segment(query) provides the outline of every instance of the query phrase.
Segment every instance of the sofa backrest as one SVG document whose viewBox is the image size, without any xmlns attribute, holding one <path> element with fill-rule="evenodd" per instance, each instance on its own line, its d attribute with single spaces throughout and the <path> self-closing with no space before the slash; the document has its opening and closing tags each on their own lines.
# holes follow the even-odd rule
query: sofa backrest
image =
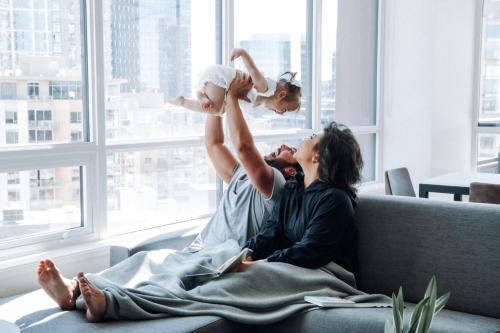
<svg viewBox="0 0 500 333">
<path fill-rule="evenodd" d="M 432 275 L 436 276 L 439 296 L 450 290 L 451 297 L 446 308 L 465 312 L 500 318 L 500 205 L 494 205 L 458 202 L 447 202 L 415 198 L 375 195 L 361 195 L 359 204 L 356 210 L 359 239 L 358 249 L 359 261 L 358 287 L 362 290 L 371 293 L 381 293 L 389 295 L 402 285 L 405 301 L 416 302 L 423 298 L 426 286 Z"/>
</svg>

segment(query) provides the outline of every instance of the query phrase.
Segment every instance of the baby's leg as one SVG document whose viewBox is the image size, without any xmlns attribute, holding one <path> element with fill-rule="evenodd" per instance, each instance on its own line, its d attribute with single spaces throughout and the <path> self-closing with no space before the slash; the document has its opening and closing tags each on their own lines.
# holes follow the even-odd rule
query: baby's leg
<svg viewBox="0 0 500 333">
<path fill-rule="evenodd" d="M 226 93 L 225 89 L 221 87 L 210 82 L 206 82 L 202 93 L 198 95 L 198 99 L 204 111 L 213 114 L 223 114 L 223 109 L 225 98 L 225 93 Z"/>
</svg>

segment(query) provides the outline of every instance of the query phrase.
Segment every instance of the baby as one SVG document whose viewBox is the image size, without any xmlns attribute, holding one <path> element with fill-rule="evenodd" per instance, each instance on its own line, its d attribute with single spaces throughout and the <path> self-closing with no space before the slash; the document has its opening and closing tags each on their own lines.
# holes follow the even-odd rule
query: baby
<svg viewBox="0 0 500 333">
<path fill-rule="evenodd" d="M 295 79 L 296 73 L 286 72 L 279 77 L 277 82 L 273 79 L 264 77 L 255 64 L 246 50 L 242 49 L 235 49 L 230 57 L 231 61 L 241 57 L 254 85 L 244 100 L 250 103 L 254 108 L 262 105 L 280 115 L 289 111 L 298 111 L 300 107 L 301 87 L 299 82 Z M 225 100 L 228 89 L 236 75 L 237 70 L 231 67 L 220 65 L 215 65 L 207 68 L 201 73 L 198 84 L 197 100 L 192 99 L 188 99 L 182 96 L 178 97 L 169 103 L 181 106 L 194 111 L 202 112 L 214 115 L 222 115 L 225 110 Z"/>
</svg>

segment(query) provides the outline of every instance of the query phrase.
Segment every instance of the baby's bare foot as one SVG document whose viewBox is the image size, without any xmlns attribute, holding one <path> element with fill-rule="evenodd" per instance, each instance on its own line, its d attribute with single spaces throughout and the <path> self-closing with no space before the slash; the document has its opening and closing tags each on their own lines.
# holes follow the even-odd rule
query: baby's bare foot
<svg viewBox="0 0 500 333">
<path fill-rule="evenodd" d="M 91 322 L 96 322 L 103 321 L 107 305 L 105 296 L 103 292 L 90 283 L 84 275 L 84 273 L 78 273 L 78 279 L 79 283 L 81 292 L 85 303 L 87 307 L 86 315 L 86 319 Z"/>
<path fill-rule="evenodd" d="M 75 302 L 80 293 L 78 282 L 74 280 L 68 279 L 61 275 L 59 270 L 50 259 L 40 261 L 37 271 L 38 281 L 41 286 L 50 297 L 60 306 L 62 310 L 75 310 Z"/>
<path fill-rule="evenodd" d="M 179 96 L 172 100 L 169 100 L 168 103 L 171 104 L 178 106 L 183 106 L 186 99 L 184 96 Z"/>
</svg>

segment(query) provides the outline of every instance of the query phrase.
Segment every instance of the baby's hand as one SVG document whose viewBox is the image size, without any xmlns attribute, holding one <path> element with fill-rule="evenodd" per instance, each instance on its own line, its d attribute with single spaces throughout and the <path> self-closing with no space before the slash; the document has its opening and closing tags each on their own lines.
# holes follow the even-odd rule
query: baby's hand
<svg viewBox="0 0 500 333">
<path fill-rule="evenodd" d="M 230 59 L 232 61 L 233 61 L 246 53 L 246 50 L 241 48 L 235 48 L 231 54 Z"/>
</svg>

